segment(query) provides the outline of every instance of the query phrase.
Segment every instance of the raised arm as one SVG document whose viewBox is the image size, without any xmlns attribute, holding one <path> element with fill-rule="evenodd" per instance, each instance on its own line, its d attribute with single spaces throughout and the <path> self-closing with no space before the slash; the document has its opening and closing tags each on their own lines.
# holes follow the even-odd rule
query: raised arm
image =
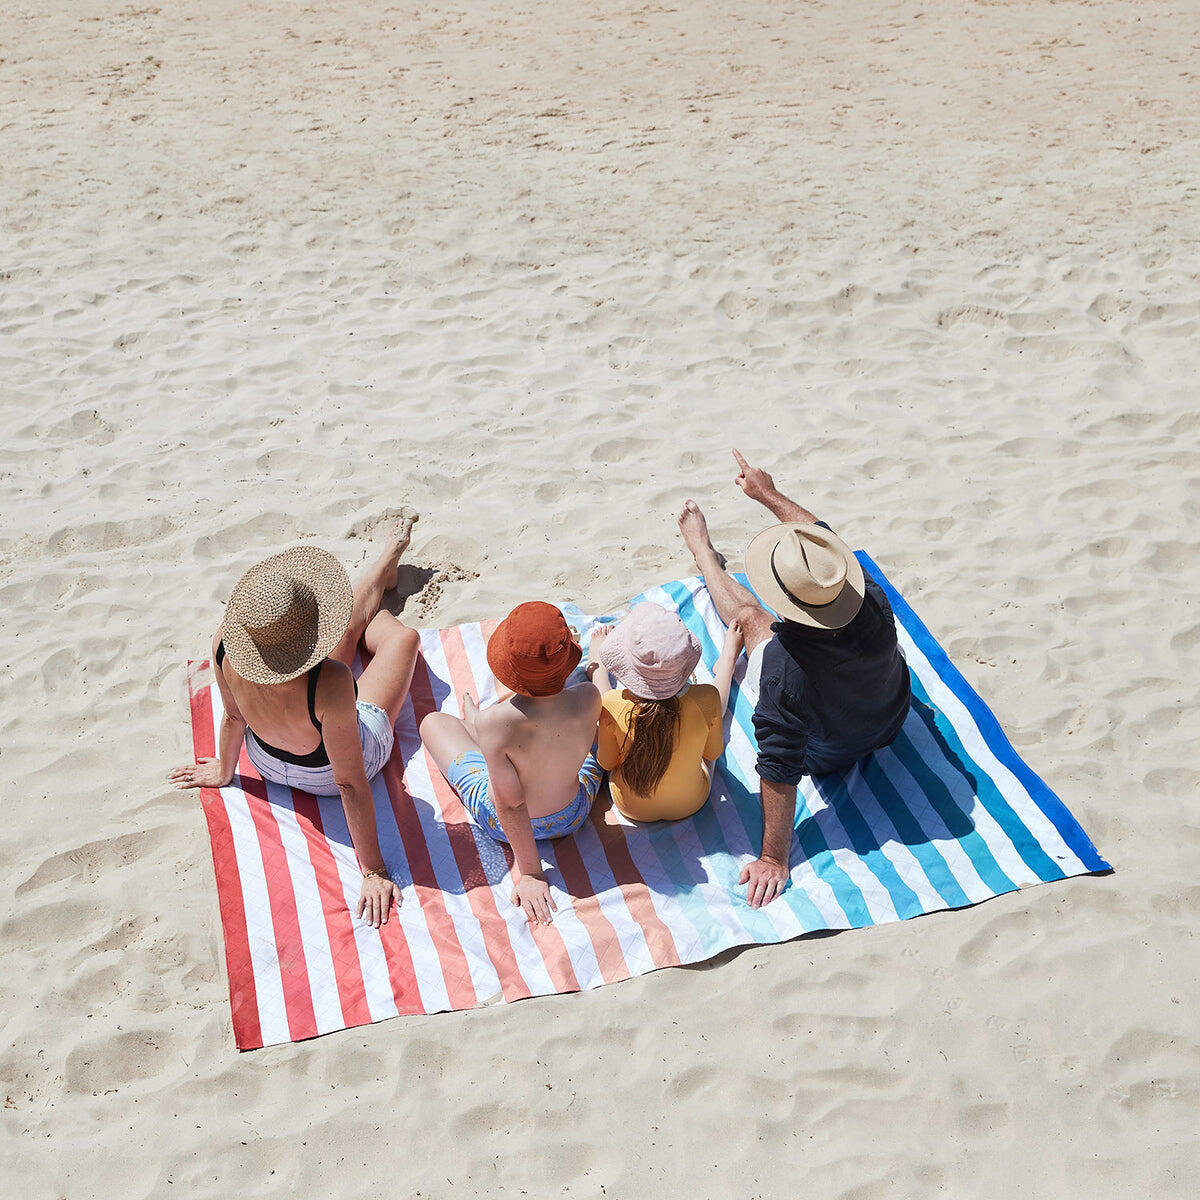
<svg viewBox="0 0 1200 1200">
<path fill-rule="evenodd" d="M 400 889 L 389 879 L 379 845 L 373 796 L 367 779 L 359 731 L 352 673 L 345 664 L 331 659 L 322 667 L 316 697 L 316 708 L 322 723 L 322 734 L 342 803 L 353 846 L 363 873 L 363 883 L 356 915 L 375 927 L 387 922 L 393 900 L 398 906 L 401 898 Z"/>
<path fill-rule="evenodd" d="M 601 650 L 611 630 L 611 626 L 607 624 L 600 624 L 593 627 L 590 635 L 586 673 L 587 677 L 602 695 L 613 689 L 613 682 L 600 657 Z"/>
<path fill-rule="evenodd" d="M 744 636 L 739 620 L 734 620 L 727 628 L 721 652 L 713 669 L 714 682 L 719 694 L 722 713 L 728 707 L 733 673 L 744 643 Z"/>
<path fill-rule="evenodd" d="M 815 523 L 818 519 L 815 515 L 778 491 L 771 475 L 761 468 L 751 466 L 737 449 L 733 449 L 732 453 L 739 467 L 739 472 L 734 482 L 747 496 L 763 505 L 781 522 Z"/>
</svg>

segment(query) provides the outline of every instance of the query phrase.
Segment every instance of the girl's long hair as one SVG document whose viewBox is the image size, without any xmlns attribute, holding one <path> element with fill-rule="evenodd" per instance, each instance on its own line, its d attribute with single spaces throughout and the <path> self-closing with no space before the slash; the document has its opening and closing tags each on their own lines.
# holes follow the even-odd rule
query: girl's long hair
<svg viewBox="0 0 1200 1200">
<path fill-rule="evenodd" d="M 650 796 L 667 771 L 674 749 L 676 727 L 679 721 L 679 701 L 677 696 L 662 700 L 634 698 L 634 706 L 631 713 L 626 741 L 632 743 L 629 753 L 619 767 L 628 788 L 637 795 Z"/>
</svg>

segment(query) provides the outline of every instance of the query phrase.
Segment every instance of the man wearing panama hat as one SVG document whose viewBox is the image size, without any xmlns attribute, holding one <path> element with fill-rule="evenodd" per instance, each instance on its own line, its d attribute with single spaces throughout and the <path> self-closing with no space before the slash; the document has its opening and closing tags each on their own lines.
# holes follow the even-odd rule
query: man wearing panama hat
<svg viewBox="0 0 1200 1200">
<path fill-rule="evenodd" d="M 687 500 L 679 517 L 680 528 L 724 623 L 740 622 L 749 661 L 744 685 L 759 691 L 754 717 L 764 830 L 760 856 L 741 871 L 749 903 L 756 908 L 774 900 L 787 887 L 798 783 L 805 776 L 842 770 L 896 738 L 910 706 L 910 677 L 898 644 L 891 608 L 881 588 L 865 574 L 854 553 L 823 521 L 779 492 L 767 471 L 749 465 L 736 449 L 732 452 L 740 469 L 735 481 L 746 495 L 764 505 L 779 522 L 756 536 L 746 552 L 746 572 L 761 601 L 730 577 L 710 540 L 704 516 L 693 500 Z M 774 621 L 765 604 L 779 616 Z"/>
</svg>

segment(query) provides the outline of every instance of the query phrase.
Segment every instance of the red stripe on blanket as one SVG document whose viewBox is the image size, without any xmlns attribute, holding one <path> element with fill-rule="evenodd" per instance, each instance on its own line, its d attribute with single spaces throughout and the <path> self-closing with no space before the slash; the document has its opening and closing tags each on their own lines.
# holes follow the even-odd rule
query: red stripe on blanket
<svg viewBox="0 0 1200 1200">
<path fill-rule="evenodd" d="M 365 983 L 353 923 L 354 919 L 347 904 L 335 857 L 324 834 L 318 802 L 311 794 L 290 788 L 298 824 L 305 837 L 320 896 L 342 1014 L 347 1028 L 370 1023 L 372 1019 L 366 997 Z"/>
<path fill-rule="evenodd" d="M 261 853 L 274 932 L 287 1021 L 291 1040 L 300 1040 L 318 1035 L 307 965 L 300 928 L 296 898 L 286 853 L 274 811 L 267 797 L 266 785 L 257 772 L 243 775 L 242 784 Z"/>
<path fill-rule="evenodd" d="M 534 994 L 521 971 L 507 924 L 501 915 L 484 869 L 465 809 L 431 757 L 422 749 L 448 840 L 473 914 L 480 925 L 484 948 L 500 983 L 505 1000 L 524 998 Z M 422 719 L 435 708 L 431 675 L 423 655 L 418 660 L 410 692 L 418 729 Z"/>
<path fill-rule="evenodd" d="M 236 862 L 232 832 L 223 800 L 218 789 L 202 788 L 201 802 L 209 832 L 220 914 L 225 943 L 227 978 L 235 1043 L 239 1050 L 260 1048 L 263 1043 L 242 889 Z M 209 667 L 208 660 L 189 664 L 189 692 L 195 757 L 214 757 L 216 739 L 210 686 L 198 682 L 198 675 Z"/>
<path fill-rule="evenodd" d="M 675 966 L 681 962 L 676 943 L 668 927 L 655 910 L 649 890 L 630 854 L 624 826 L 606 821 L 609 805 L 598 804 L 593 806 L 590 819 L 604 849 L 609 866 L 631 916 L 639 926 L 656 967 Z"/>
<path fill-rule="evenodd" d="M 430 937 L 437 956 L 450 1003 L 457 1009 L 473 1007 L 478 1001 L 466 956 L 441 890 L 435 883 L 436 896 L 431 895 L 424 889 L 418 892 Z M 396 822 L 412 867 L 412 858 L 403 825 L 409 825 L 409 835 L 416 838 L 433 874 L 432 862 L 412 797 L 404 781 L 404 766 L 400 753 L 396 749 L 383 770 L 383 777 Z M 402 936 L 394 941 L 390 936 L 384 943 L 396 1005 L 404 1012 L 424 1012 L 425 1008 L 417 986 L 415 972 L 406 940 Z M 416 670 L 422 669 L 419 658 Z"/>
<path fill-rule="evenodd" d="M 616 929 L 602 909 L 593 883 L 573 835 L 553 840 L 552 849 L 565 885 L 571 897 L 573 911 L 587 932 L 605 983 L 627 979 L 631 975 Z"/>
</svg>

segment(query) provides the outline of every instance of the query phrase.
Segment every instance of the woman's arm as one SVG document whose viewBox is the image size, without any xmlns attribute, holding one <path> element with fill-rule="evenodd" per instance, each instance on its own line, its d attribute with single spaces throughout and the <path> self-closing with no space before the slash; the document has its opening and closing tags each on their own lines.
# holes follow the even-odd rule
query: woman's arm
<svg viewBox="0 0 1200 1200">
<path fill-rule="evenodd" d="M 231 782 L 236 771 L 246 731 L 246 723 L 224 678 L 222 668 L 217 664 L 215 647 L 220 635 L 214 637 L 213 656 L 214 676 L 222 699 L 223 713 L 218 736 L 218 758 L 198 757 L 194 763 L 174 768 L 167 777 L 180 790 L 201 787 L 225 787 Z"/>
<path fill-rule="evenodd" d="M 366 775 L 359 732 L 352 674 L 347 666 L 335 660 L 327 660 L 321 670 L 315 706 L 322 725 L 322 734 L 342 803 L 352 843 L 363 873 L 363 883 L 356 915 L 375 927 L 387 922 L 393 900 L 398 906 L 401 898 L 399 889 L 388 876 L 379 845 L 373 796 Z"/>
<path fill-rule="evenodd" d="M 519 906 L 531 924 L 550 924 L 555 907 L 543 870 L 519 776 L 494 731 L 489 727 L 481 744 L 488 770 L 491 793 L 501 827 L 513 851 L 518 874 L 511 897 L 512 903 Z"/>
</svg>

